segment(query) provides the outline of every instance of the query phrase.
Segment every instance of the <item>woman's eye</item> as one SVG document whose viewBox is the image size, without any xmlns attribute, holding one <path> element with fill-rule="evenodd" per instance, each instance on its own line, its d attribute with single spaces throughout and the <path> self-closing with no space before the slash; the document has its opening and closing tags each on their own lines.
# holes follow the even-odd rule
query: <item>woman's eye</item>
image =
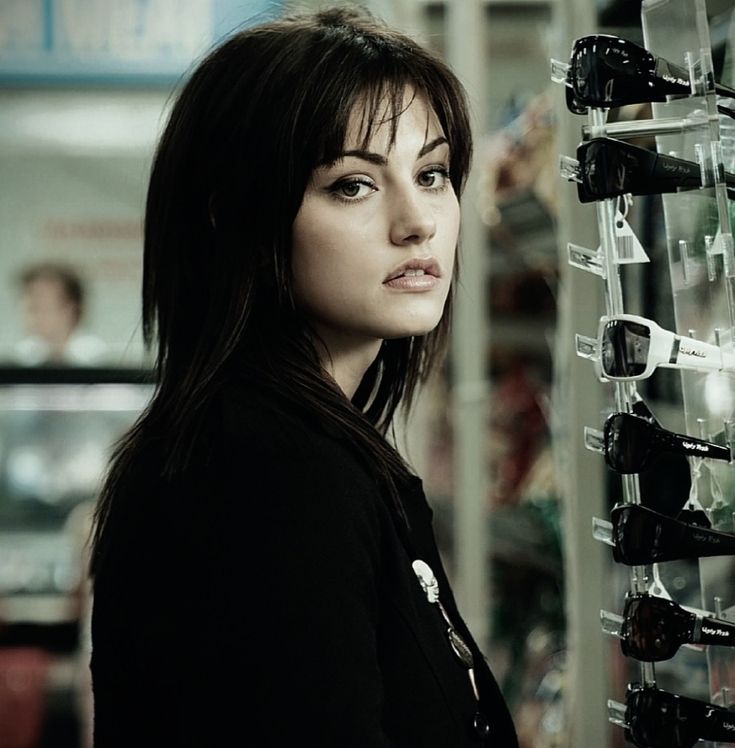
<svg viewBox="0 0 735 748">
<path fill-rule="evenodd" d="M 371 192 L 375 191 L 375 187 L 372 182 L 362 179 L 353 179 L 340 180 L 329 188 L 335 198 L 348 201 L 356 201 L 368 196 Z"/>
<path fill-rule="evenodd" d="M 424 187 L 436 189 L 442 189 L 447 186 L 449 179 L 449 175 L 448 170 L 444 167 L 432 167 L 425 170 L 419 174 L 418 181 L 421 186 Z"/>
</svg>

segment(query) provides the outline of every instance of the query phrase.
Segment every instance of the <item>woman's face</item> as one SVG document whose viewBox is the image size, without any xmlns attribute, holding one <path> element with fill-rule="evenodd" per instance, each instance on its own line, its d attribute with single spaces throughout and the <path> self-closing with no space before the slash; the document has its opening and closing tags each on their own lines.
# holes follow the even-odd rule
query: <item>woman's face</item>
<svg viewBox="0 0 735 748">
<path fill-rule="evenodd" d="M 315 169 L 293 226 L 293 281 L 295 302 L 305 311 L 330 352 L 336 347 L 370 345 L 385 339 L 422 335 L 432 330 L 440 321 L 451 282 L 460 220 L 458 201 L 449 178 L 449 148 L 437 118 L 422 97 L 417 96 L 399 118 L 394 145 L 389 148 L 390 124 L 379 125 L 365 151 L 360 150 L 359 116 L 353 116 L 344 153 L 338 161 Z"/>
</svg>

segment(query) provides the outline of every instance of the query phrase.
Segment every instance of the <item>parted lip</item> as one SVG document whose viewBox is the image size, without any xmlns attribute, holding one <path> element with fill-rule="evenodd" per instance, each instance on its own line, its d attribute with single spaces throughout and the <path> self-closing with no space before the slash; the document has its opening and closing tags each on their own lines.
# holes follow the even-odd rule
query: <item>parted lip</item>
<svg viewBox="0 0 735 748">
<path fill-rule="evenodd" d="M 406 271 L 411 270 L 419 269 L 423 270 L 426 275 L 431 275 L 438 278 L 441 277 L 441 273 L 439 264 L 435 258 L 431 257 L 425 257 L 421 258 L 412 258 L 402 263 L 393 270 L 386 278 L 384 282 L 388 282 L 403 275 Z"/>
</svg>

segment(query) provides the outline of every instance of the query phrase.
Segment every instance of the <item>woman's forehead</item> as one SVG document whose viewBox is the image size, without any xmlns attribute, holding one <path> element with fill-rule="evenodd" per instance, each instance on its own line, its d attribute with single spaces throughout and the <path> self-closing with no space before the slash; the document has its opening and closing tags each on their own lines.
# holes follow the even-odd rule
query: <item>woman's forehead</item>
<svg viewBox="0 0 735 748">
<path fill-rule="evenodd" d="M 399 126 L 409 126 L 422 129 L 425 142 L 445 135 L 438 116 L 423 93 L 407 88 L 403 90 L 401 99 L 386 94 L 377 100 L 366 95 L 361 95 L 352 108 L 345 136 L 345 150 L 382 146 L 381 150 L 388 150 L 393 144 Z"/>
</svg>

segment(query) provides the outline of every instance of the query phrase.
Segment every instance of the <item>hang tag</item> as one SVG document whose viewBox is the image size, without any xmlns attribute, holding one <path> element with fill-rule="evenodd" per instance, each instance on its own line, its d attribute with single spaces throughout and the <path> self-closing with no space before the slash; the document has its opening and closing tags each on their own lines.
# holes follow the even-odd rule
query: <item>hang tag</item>
<svg viewBox="0 0 735 748">
<path fill-rule="evenodd" d="M 640 241 L 619 209 L 615 214 L 614 224 L 616 253 L 615 262 L 618 264 L 627 264 L 644 263 L 651 262 Z"/>
</svg>

